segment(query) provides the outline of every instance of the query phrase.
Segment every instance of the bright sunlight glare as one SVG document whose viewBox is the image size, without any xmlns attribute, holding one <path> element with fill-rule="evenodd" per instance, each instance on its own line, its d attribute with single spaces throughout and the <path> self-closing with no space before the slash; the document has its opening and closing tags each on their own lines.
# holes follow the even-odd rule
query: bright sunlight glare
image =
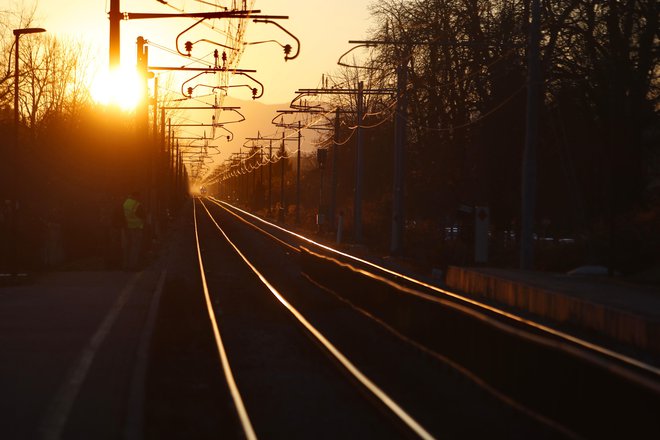
<svg viewBox="0 0 660 440">
<path fill-rule="evenodd" d="M 122 68 L 111 71 L 105 71 L 98 73 L 92 83 L 90 91 L 93 99 L 98 103 L 105 105 L 116 105 L 125 110 L 131 110 L 136 108 L 142 97 L 143 93 L 140 77 L 136 69 Z"/>
</svg>

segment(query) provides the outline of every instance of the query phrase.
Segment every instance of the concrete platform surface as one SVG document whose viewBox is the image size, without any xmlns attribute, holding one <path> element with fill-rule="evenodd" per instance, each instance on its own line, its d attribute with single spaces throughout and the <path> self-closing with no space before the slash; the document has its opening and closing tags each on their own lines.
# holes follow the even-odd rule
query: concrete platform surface
<svg viewBox="0 0 660 440">
<path fill-rule="evenodd" d="M 0 387 L 2 394 L 0 401 L 0 428 L 3 438 L 117 438 L 127 435 L 127 423 L 136 417 L 130 413 L 135 407 L 134 401 L 140 394 L 135 372 L 136 358 L 152 298 L 156 290 L 159 272 L 80 271 L 76 272 L 54 272 L 35 275 L 18 285 L 0 287 Z"/>
<path fill-rule="evenodd" d="M 599 333 L 616 341 L 656 353 L 660 353 L 660 287 L 628 283 L 619 279 L 599 276 L 574 275 L 488 268 L 449 267 L 445 282 L 450 289 L 455 289 L 476 297 L 488 299 L 560 323 L 565 323 Z"/>
</svg>

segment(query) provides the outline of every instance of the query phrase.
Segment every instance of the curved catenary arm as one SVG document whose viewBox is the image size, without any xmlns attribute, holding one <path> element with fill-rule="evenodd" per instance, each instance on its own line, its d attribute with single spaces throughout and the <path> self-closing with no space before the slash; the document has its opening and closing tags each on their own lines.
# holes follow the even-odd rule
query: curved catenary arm
<svg viewBox="0 0 660 440">
<path fill-rule="evenodd" d="M 245 76 L 249 78 L 260 86 L 262 92 L 258 93 L 256 88 L 252 88 L 252 100 L 257 99 L 263 96 L 265 89 L 264 85 L 253 77 L 248 74 L 244 72 L 236 72 L 236 74 L 244 75 Z"/>
<path fill-rule="evenodd" d="M 268 23 L 273 24 L 278 27 L 284 32 L 294 39 L 296 42 L 296 53 L 292 56 L 289 55 L 291 51 L 291 45 L 283 45 L 284 50 L 285 54 L 285 61 L 295 59 L 299 55 L 301 46 L 300 41 L 297 37 L 290 32 L 278 23 L 274 21 L 266 19 L 254 19 L 253 21 L 256 23 Z"/>
<path fill-rule="evenodd" d="M 204 21 L 207 18 L 202 18 L 186 29 L 177 35 L 175 42 L 176 49 L 179 54 L 186 57 L 190 57 L 191 55 L 190 50 L 187 50 L 187 53 L 182 52 L 179 48 L 179 41 L 180 37 L 184 34 Z M 190 45 L 189 47 L 191 50 L 192 46 L 192 43 L 188 42 L 186 42 L 186 46 Z"/>
</svg>

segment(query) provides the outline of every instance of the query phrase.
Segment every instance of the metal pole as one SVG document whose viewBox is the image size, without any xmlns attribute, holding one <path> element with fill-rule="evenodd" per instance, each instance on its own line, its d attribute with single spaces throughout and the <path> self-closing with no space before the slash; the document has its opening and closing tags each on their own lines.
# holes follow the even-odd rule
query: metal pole
<svg viewBox="0 0 660 440">
<path fill-rule="evenodd" d="M 296 224 L 300 224 L 300 186 L 301 168 L 300 170 L 301 164 L 301 121 L 298 121 L 298 134 L 297 157 L 297 173 L 296 196 Z"/>
<path fill-rule="evenodd" d="M 354 203 L 354 239 L 356 243 L 361 243 L 362 239 L 362 189 L 363 167 L 363 139 L 362 130 L 363 104 L 363 89 L 364 91 L 363 80 L 358 83 L 357 104 L 357 141 L 355 167 L 355 180 Z"/>
<path fill-rule="evenodd" d="M 248 157 L 249 153 L 246 154 L 244 161 L 244 166 L 245 198 L 245 203 L 246 209 L 249 209 L 250 197 L 250 191 L 251 173 L 249 169 L 249 162 Z"/>
<path fill-rule="evenodd" d="M 158 78 L 154 76 L 153 119 L 153 125 L 150 151 L 152 152 L 151 156 L 152 166 L 151 165 L 152 172 L 153 204 L 153 209 L 156 232 L 159 233 L 160 209 L 160 191 L 159 178 L 160 160 L 158 138 Z"/>
<path fill-rule="evenodd" d="M 167 153 L 167 199 L 168 205 L 172 210 L 172 197 L 173 175 L 173 150 L 172 135 L 171 118 L 167 119 L 168 128 Z"/>
<path fill-rule="evenodd" d="M 167 170 L 169 158 L 168 158 L 167 154 L 166 136 L 170 136 L 167 134 L 165 109 L 161 109 L 160 130 L 160 145 L 157 157 L 158 161 L 159 191 L 159 211 L 160 221 L 167 221 L 166 210 L 167 212 L 168 199 L 167 201 L 168 193 L 168 168 Z"/>
<path fill-rule="evenodd" d="M 403 251 L 403 235 L 404 231 L 403 222 L 404 218 L 403 207 L 404 167 L 405 148 L 407 117 L 407 98 L 406 94 L 407 76 L 407 64 L 401 64 L 397 69 L 397 105 L 395 119 L 394 148 L 393 200 L 392 213 L 391 240 L 390 253 L 393 255 L 402 255 Z"/>
<path fill-rule="evenodd" d="M 137 53 L 137 67 L 142 88 L 142 94 L 141 101 L 136 111 L 136 126 L 138 134 L 138 138 L 144 147 L 140 153 L 140 161 L 142 173 L 144 177 L 142 184 L 145 190 L 147 203 L 146 204 L 148 213 L 154 214 L 154 196 L 153 192 L 154 186 L 153 160 L 149 140 L 149 104 L 148 81 L 148 47 L 146 47 L 146 41 L 141 35 L 136 39 Z"/>
<path fill-rule="evenodd" d="M 269 143 L 269 160 L 268 179 L 269 183 L 268 192 L 268 213 L 271 214 L 272 210 L 272 157 L 273 159 L 272 152 L 272 140 L 270 140 Z"/>
<path fill-rule="evenodd" d="M 158 165 L 160 180 L 159 189 L 160 193 L 161 215 L 164 215 L 167 207 L 167 198 L 168 172 L 167 168 L 169 159 L 167 155 L 166 134 L 166 118 L 165 109 L 161 108 L 161 116 L 160 125 L 161 129 L 160 136 L 160 147 L 158 157 Z"/>
<path fill-rule="evenodd" d="M 139 36 L 136 41 L 137 47 L 137 64 L 142 86 L 142 92 L 143 94 L 138 113 L 139 125 L 140 133 L 144 136 L 145 140 L 148 138 L 148 121 L 149 117 L 148 110 L 149 105 L 148 88 L 148 47 L 146 47 L 146 40 L 141 36 Z"/>
<path fill-rule="evenodd" d="M 18 146 L 19 142 L 18 138 L 19 126 L 19 34 L 15 34 L 15 44 L 14 77 L 14 147 L 16 153 Z"/>
<path fill-rule="evenodd" d="M 284 161 L 285 151 L 285 135 L 286 134 L 282 133 L 281 150 L 281 155 L 280 159 L 281 167 L 281 173 L 280 204 L 280 208 L 278 216 L 280 217 L 280 221 L 284 221 L 285 208 L 284 203 L 285 203 L 284 190 L 285 189 L 284 178 L 285 165 Z"/>
<path fill-rule="evenodd" d="M 16 276 L 18 269 L 17 253 L 18 249 L 17 241 L 18 239 L 18 218 L 17 220 L 19 206 L 18 201 L 18 195 L 19 189 L 17 184 L 19 148 L 19 72 L 19 34 L 15 34 L 14 85 L 14 113 L 13 136 L 13 150 L 10 155 L 11 159 L 10 165 L 8 170 L 10 190 L 13 195 L 11 199 L 9 226 L 9 247 L 8 251 L 9 261 L 9 271 L 12 276 Z"/>
<path fill-rule="evenodd" d="M 166 150 L 165 144 L 166 130 L 165 131 L 166 123 L 166 117 L 165 108 L 164 110 L 161 106 L 161 117 L 160 122 L 161 130 L 160 135 L 161 139 L 160 144 L 160 151 L 163 152 Z"/>
<path fill-rule="evenodd" d="M 154 105 L 153 112 L 153 139 L 155 144 L 158 137 L 158 104 L 157 106 L 158 100 L 158 77 L 154 75 L 154 90 L 153 107 Z"/>
<path fill-rule="evenodd" d="M 263 165 L 263 154 L 264 156 L 263 149 L 263 145 L 260 145 L 259 164 L 261 165 L 259 166 L 260 172 L 260 184 L 262 189 L 261 190 L 263 191 L 263 177 L 264 172 Z M 260 206 L 262 202 L 263 204 L 263 192 L 261 196 Z"/>
<path fill-rule="evenodd" d="M 240 175 L 239 170 L 240 166 L 238 164 L 236 167 L 235 174 L 233 178 L 233 187 L 234 203 L 238 205 L 240 194 Z"/>
<path fill-rule="evenodd" d="M 260 210 L 263 208 L 264 200 L 264 173 L 263 154 L 264 156 L 263 149 L 263 145 L 260 145 L 259 158 L 259 187 L 257 205 L 257 209 Z"/>
<path fill-rule="evenodd" d="M 339 131 L 340 125 L 339 114 L 340 112 L 338 107 L 336 110 L 335 117 L 334 136 L 332 148 L 332 162 L 331 185 L 331 198 L 329 210 L 329 216 L 330 228 L 334 230 L 335 224 L 336 198 L 337 188 L 338 162 L 337 153 L 338 155 Z"/>
<path fill-rule="evenodd" d="M 242 174 L 243 178 L 244 194 L 243 206 L 247 208 L 249 204 L 249 176 L 250 178 L 249 172 L 247 169 L 247 159 L 241 158 L 242 166 Z"/>
<path fill-rule="evenodd" d="M 520 268 L 524 270 L 532 270 L 534 263 L 534 241 L 533 236 L 534 216 L 536 201 L 537 157 L 536 153 L 538 142 L 538 126 L 541 86 L 539 53 L 540 35 L 540 7 L 539 0 L 531 0 L 530 8 L 531 20 L 529 31 L 527 101 L 526 133 L 522 171 L 522 192 Z"/>
<path fill-rule="evenodd" d="M 120 0 L 110 0 L 110 4 L 109 19 L 110 23 L 109 32 L 109 66 L 110 70 L 117 69 L 120 65 L 120 24 L 122 16 L 120 10 Z"/>
<path fill-rule="evenodd" d="M 323 179 L 324 167 L 320 166 L 320 172 L 319 195 L 319 201 L 317 227 L 317 231 L 321 234 L 323 222 Z"/>
<path fill-rule="evenodd" d="M 175 191 L 177 206 L 181 201 L 181 197 L 180 199 L 182 186 L 182 169 L 181 156 L 180 145 L 177 140 L 176 151 L 176 171 L 175 175 L 176 179 L 175 178 L 176 184 Z"/>
<path fill-rule="evenodd" d="M 256 195 L 257 194 L 256 187 L 256 180 L 257 172 L 256 168 L 253 168 L 251 174 L 252 172 L 252 193 L 251 197 L 252 209 L 256 209 L 256 200 L 257 202 Z M 253 158 L 251 161 L 253 164 L 256 162 L 254 158 L 255 156 L 253 156 L 251 151 L 251 155 Z"/>
</svg>

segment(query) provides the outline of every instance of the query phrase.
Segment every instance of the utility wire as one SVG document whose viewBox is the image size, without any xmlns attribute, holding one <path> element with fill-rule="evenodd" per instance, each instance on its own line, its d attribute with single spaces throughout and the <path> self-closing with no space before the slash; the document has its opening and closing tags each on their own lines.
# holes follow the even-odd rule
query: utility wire
<svg viewBox="0 0 660 440">
<path fill-rule="evenodd" d="M 428 131 L 441 132 L 449 132 L 458 129 L 460 129 L 474 125 L 493 114 L 501 109 L 509 102 L 519 93 L 526 88 L 526 84 L 520 87 L 498 105 L 487 112 L 479 116 L 478 118 L 457 126 L 453 126 L 448 128 L 437 128 L 419 125 L 415 125 L 420 128 L 424 129 Z"/>
</svg>

